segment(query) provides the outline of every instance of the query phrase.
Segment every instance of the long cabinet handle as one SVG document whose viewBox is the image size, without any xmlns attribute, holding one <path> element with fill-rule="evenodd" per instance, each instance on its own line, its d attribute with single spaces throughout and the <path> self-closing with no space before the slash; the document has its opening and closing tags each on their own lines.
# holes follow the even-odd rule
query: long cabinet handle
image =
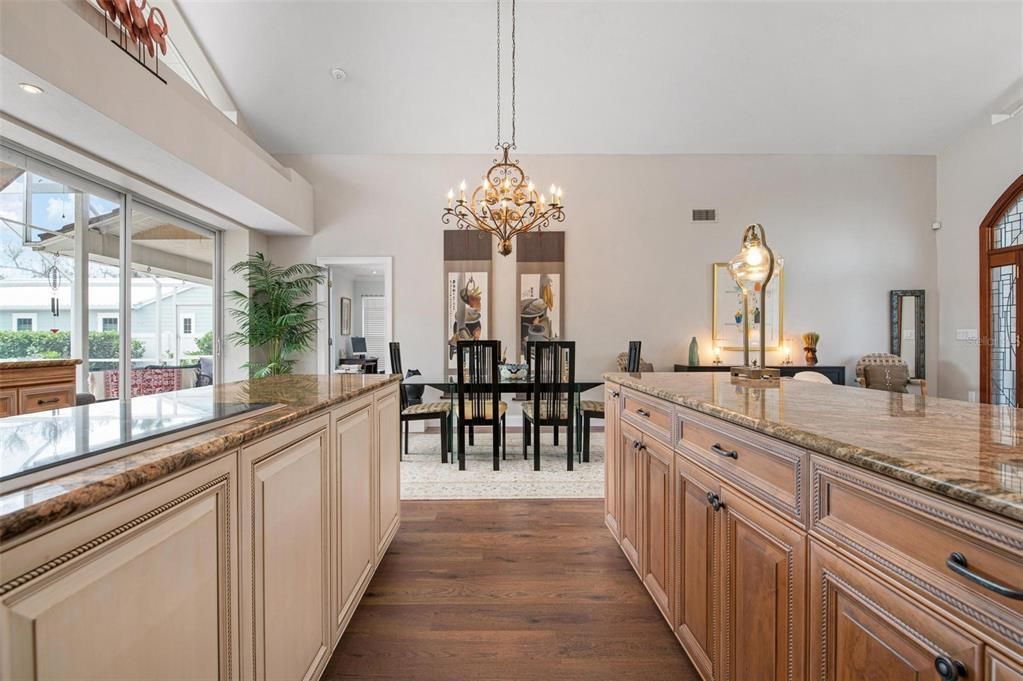
<svg viewBox="0 0 1023 681">
<path fill-rule="evenodd" d="M 43 399 L 37 399 L 37 404 L 42 405 L 56 403 L 60 401 L 60 397 L 53 397 L 55 398 Z"/>
<path fill-rule="evenodd" d="M 953 552 L 946 561 L 946 566 L 955 573 L 975 583 L 1004 597 L 1016 600 L 1023 600 L 1023 591 L 997 582 L 987 577 L 969 569 L 968 562 L 965 556 L 959 552 Z"/>
<path fill-rule="evenodd" d="M 940 655 L 935 660 L 934 666 L 939 675 L 940 681 L 955 681 L 960 678 L 966 677 L 967 673 L 965 665 L 961 662 L 944 655 Z"/>
<path fill-rule="evenodd" d="M 648 418 L 650 417 L 650 413 L 647 411 L 643 409 L 640 408 L 635 410 L 638 415 Z"/>
<path fill-rule="evenodd" d="M 738 452 L 735 450 L 727 450 L 722 447 L 719 443 L 716 443 L 711 446 L 711 450 L 715 453 L 721 456 L 734 459 L 738 459 Z"/>
</svg>

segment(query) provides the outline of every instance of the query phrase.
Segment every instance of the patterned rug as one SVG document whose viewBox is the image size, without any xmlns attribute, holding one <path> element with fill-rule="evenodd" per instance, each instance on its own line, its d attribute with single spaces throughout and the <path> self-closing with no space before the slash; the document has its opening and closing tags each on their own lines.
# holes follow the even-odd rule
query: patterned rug
<svg viewBox="0 0 1023 681">
<path fill-rule="evenodd" d="M 476 431 L 475 446 L 466 446 L 466 471 L 459 471 L 457 464 L 441 464 L 439 433 L 412 434 L 410 438 L 410 454 L 406 455 L 401 466 L 401 499 L 503 499 L 526 498 L 602 498 L 604 494 L 604 432 L 592 432 L 589 463 L 579 463 L 577 458 L 573 471 L 566 470 L 567 459 L 563 430 L 559 448 L 552 445 L 552 433 L 544 433 L 542 437 L 541 471 L 533 471 L 533 452 L 530 446 L 528 461 L 523 459 L 521 433 L 513 432 L 508 433 L 507 459 L 501 461 L 501 470 L 493 471 L 491 435 Z"/>
</svg>

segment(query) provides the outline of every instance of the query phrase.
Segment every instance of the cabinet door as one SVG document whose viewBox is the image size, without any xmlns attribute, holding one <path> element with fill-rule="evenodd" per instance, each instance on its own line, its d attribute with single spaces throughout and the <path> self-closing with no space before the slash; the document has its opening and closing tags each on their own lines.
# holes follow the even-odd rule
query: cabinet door
<svg viewBox="0 0 1023 681">
<path fill-rule="evenodd" d="M 1007 660 L 997 653 L 989 652 L 987 659 L 987 672 L 985 678 L 986 681 L 1023 681 L 1023 664 L 1015 664 Z"/>
<path fill-rule="evenodd" d="M 18 414 L 18 394 L 16 390 L 0 390 L 0 417 L 12 416 Z"/>
<path fill-rule="evenodd" d="M 367 406 L 338 420 L 336 425 L 335 474 L 339 490 L 335 519 L 338 573 L 335 578 L 334 623 L 338 634 L 355 605 L 373 569 L 374 547 L 372 514 L 367 511 L 372 508 L 372 462 L 373 430 L 372 405 Z"/>
<path fill-rule="evenodd" d="M 377 560 L 382 558 L 398 527 L 400 514 L 400 471 L 399 467 L 400 429 L 400 403 L 396 389 L 377 398 L 375 405 L 376 435 L 374 454 L 377 482 L 376 508 L 377 512 L 376 526 L 377 530 L 376 544 Z"/>
<path fill-rule="evenodd" d="M 646 438 L 640 450 L 643 476 L 642 491 L 642 524 L 643 532 L 642 551 L 643 581 L 664 616 L 671 622 L 673 606 L 672 600 L 673 562 L 672 508 L 673 468 L 674 453 L 671 449 L 652 438 Z"/>
<path fill-rule="evenodd" d="M 720 493 L 718 480 L 681 455 L 675 455 L 674 523 L 676 544 L 675 561 L 677 592 L 673 624 L 676 634 L 705 681 L 712 681 L 718 676 L 718 618 L 717 613 L 719 589 L 717 564 L 719 549 L 719 521 L 721 514 L 712 503 Z"/>
<path fill-rule="evenodd" d="M 876 681 L 899 681 L 906 679 L 936 681 L 943 678 L 935 668 L 939 663 L 965 679 L 981 679 L 982 647 L 979 641 L 956 629 L 953 618 L 939 616 L 917 605 L 914 600 L 885 586 L 859 567 L 812 540 L 811 559 L 811 658 L 814 677 L 825 681 L 851 681 L 865 679 Z"/>
<path fill-rule="evenodd" d="M 0 563 L 34 567 L 0 586 L 0 678 L 13 681 L 44 679 L 48 681 L 184 680 L 237 679 L 239 665 L 236 599 L 236 452 L 123 500 L 0 555 Z"/>
<path fill-rule="evenodd" d="M 720 495 L 723 505 L 723 605 L 721 678 L 731 681 L 799 681 L 805 678 L 805 609 L 806 535 L 723 483 Z"/>
<path fill-rule="evenodd" d="M 324 416 L 284 431 L 242 450 L 242 527 L 247 529 L 242 541 L 242 568 L 247 598 L 243 599 L 243 622 L 254 629 L 245 644 L 255 647 L 245 659 L 245 677 L 256 681 L 297 680 L 313 678 L 325 662 L 332 645 L 329 623 L 329 462 L 328 417 Z"/>
<path fill-rule="evenodd" d="M 642 473 L 641 469 L 642 455 L 638 448 L 642 443 L 642 437 L 637 429 L 626 423 L 621 423 L 621 430 L 619 436 L 619 448 L 622 464 L 622 506 L 620 532 L 620 544 L 625 554 L 638 574 L 642 576 L 640 557 L 641 535 L 641 491 Z"/>
<path fill-rule="evenodd" d="M 608 385 L 605 389 L 605 417 L 604 421 L 605 435 L 605 523 L 617 540 L 620 536 L 621 472 L 621 446 L 619 422 L 620 412 L 619 406 L 620 398 L 620 389 L 614 385 Z"/>
</svg>

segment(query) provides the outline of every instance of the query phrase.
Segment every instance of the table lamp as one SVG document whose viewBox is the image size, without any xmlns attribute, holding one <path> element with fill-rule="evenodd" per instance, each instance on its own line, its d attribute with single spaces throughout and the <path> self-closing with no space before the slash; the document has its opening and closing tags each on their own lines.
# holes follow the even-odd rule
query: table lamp
<svg viewBox="0 0 1023 681">
<path fill-rule="evenodd" d="M 733 367 L 730 372 L 733 377 L 747 379 L 776 379 L 779 375 L 778 369 L 766 369 L 766 326 L 767 318 L 766 293 L 768 285 L 774 273 L 776 261 L 773 251 L 767 246 L 765 229 L 759 224 L 750 224 L 744 231 L 741 251 L 728 263 L 728 270 L 742 292 L 743 308 L 743 341 L 744 365 L 740 367 Z M 760 318 L 759 365 L 752 364 L 750 358 L 750 340 L 751 334 L 749 298 L 759 287 L 760 293 Z"/>
</svg>

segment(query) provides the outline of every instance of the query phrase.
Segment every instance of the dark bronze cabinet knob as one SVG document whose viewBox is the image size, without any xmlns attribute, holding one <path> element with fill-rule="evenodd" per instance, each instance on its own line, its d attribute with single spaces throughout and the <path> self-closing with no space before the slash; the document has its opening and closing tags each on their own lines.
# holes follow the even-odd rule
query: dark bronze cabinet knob
<svg viewBox="0 0 1023 681">
<path fill-rule="evenodd" d="M 719 495 L 713 492 L 707 492 L 707 499 L 714 511 L 718 511 L 725 505 L 720 500 Z"/>
<path fill-rule="evenodd" d="M 943 655 L 936 657 L 934 665 L 942 681 L 955 681 L 966 676 L 966 669 L 963 663 Z"/>
</svg>

